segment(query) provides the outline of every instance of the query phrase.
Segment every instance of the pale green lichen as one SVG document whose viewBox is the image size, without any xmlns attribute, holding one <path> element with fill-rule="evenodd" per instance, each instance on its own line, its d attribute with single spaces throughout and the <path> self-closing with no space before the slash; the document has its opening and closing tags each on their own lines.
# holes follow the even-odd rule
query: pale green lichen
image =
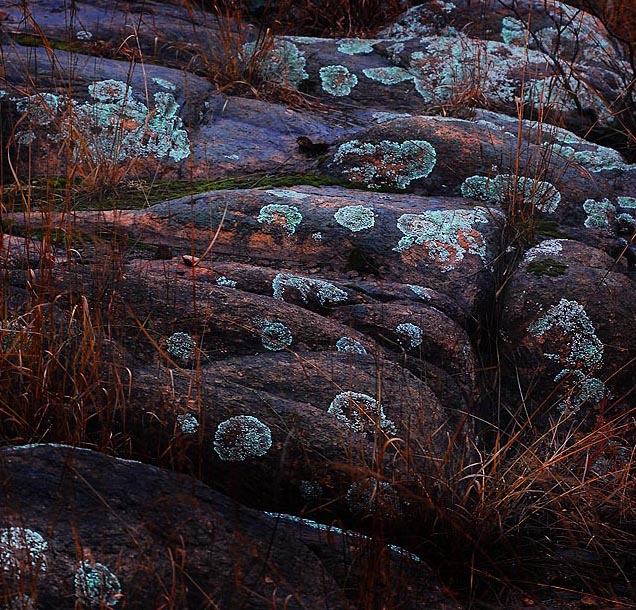
<svg viewBox="0 0 636 610">
<path fill-rule="evenodd" d="M 404 235 L 393 250 L 401 253 L 417 245 L 424 246 L 429 259 L 440 267 L 443 272 L 452 270 L 464 259 L 465 254 L 473 254 L 479 256 L 486 263 L 488 254 L 482 233 L 473 226 L 479 224 L 488 224 L 491 212 L 484 208 L 476 207 L 470 210 L 432 210 L 417 214 L 403 214 L 397 221 L 398 228 Z"/>
<path fill-rule="evenodd" d="M 493 41 L 484 41 L 471 38 L 462 33 L 455 37 L 431 36 L 422 39 L 418 50 L 410 54 L 407 67 L 408 71 L 415 76 L 415 89 L 422 97 L 426 103 L 443 103 L 452 99 L 459 92 L 471 87 L 477 86 L 487 99 L 498 100 L 505 103 L 512 103 L 520 85 L 519 79 L 514 74 L 517 65 L 522 62 L 532 61 L 535 57 L 527 57 L 521 49 Z"/>
<path fill-rule="evenodd" d="M 225 276 L 221 276 L 215 281 L 216 285 L 224 287 L 232 288 L 236 288 L 237 284 L 237 280 L 232 280 L 228 278 Z"/>
<path fill-rule="evenodd" d="M 397 431 L 394 423 L 385 416 L 383 407 L 377 400 L 366 394 L 350 391 L 339 393 L 332 401 L 327 412 L 334 417 L 347 428 L 355 433 L 375 432 L 379 429 L 389 435 L 395 435 Z"/>
<path fill-rule="evenodd" d="M 319 499 L 323 496 L 324 492 L 322 485 L 319 483 L 314 481 L 302 480 L 299 486 L 299 490 L 302 497 L 305 501 L 314 501 Z"/>
<path fill-rule="evenodd" d="M 177 113 L 179 107 L 171 93 L 159 92 L 154 95 L 155 107 L 151 108 L 135 99 L 130 85 L 122 81 L 110 79 L 94 82 L 88 86 L 89 95 L 93 99 L 80 104 L 71 99 L 48 94 L 23 99 L 20 103 L 27 104 L 29 120 L 40 125 L 56 124 L 57 130 L 48 129 L 47 138 L 56 142 L 63 140 L 71 142 L 74 158 L 80 162 L 100 163 L 108 160 L 118 162 L 136 158 L 153 156 L 159 159 L 167 157 L 179 162 L 191 154 L 189 138 Z"/>
<path fill-rule="evenodd" d="M 176 419 L 177 423 L 180 429 L 181 433 L 188 435 L 191 434 L 196 434 L 199 428 L 199 423 L 196 417 L 191 413 L 187 413 L 185 414 L 179 414 Z"/>
<path fill-rule="evenodd" d="M 587 215 L 583 225 L 587 228 L 594 229 L 609 230 L 613 222 L 616 210 L 615 206 L 605 197 L 603 200 L 599 201 L 588 199 L 584 202 L 582 206 Z"/>
<path fill-rule="evenodd" d="M 343 336 L 336 341 L 336 350 L 339 352 L 361 354 L 361 355 L 368 353 L 362 344 L 356 340 L 349 337 Z"/>
<path fill-rule="evenodd" d="M 348 55 L 368 54 L 374 52 L 374 45 L 376 41 L 372 40 L 356 38 L 340 39 L 337 45 L 337 50 L 342 53 Z"/>
<path fill-rule="evenodd" d="M 75 594 L 78 601 L 84 606 L 95 608 L 113 607 L 118 603 L 122 596 L 120 582 L 107 566 L 97 562 L 83 561 L 75 572 L 74 580 Z"/>
<path fill-rule="evenodd" d="M 491 178 L 477 175 L 466 178 L 460 188 L 463 197 L 484 201 L 491 204 L 502 205 L 508 205 L 514 201 L 518 202 L 521 197 L 521 206 L 529 206 L 548 214 L 555 212 L 561 200 L 561 193 L 549 182 L 536 180 L 532 178 L 510 174 L 499 174 Z"/>
<path fill-rule="evenodd" d="M 370 540 L 369 538 L 358 531 L 344 530 L 330 523 L 329 524 L 321 523 L 305 518 L 288 514 L 264 511 L 264 515 L 276 520 L 283 520 L 294 524 L 337 535 L 347 536 L 351 536 L 358 540 Z M 422 561 L 418 556 L 396 545 L 390 544 L 385 547 L 402 558 L 406 558 L 411 561 L 421 563 Z"/>
<path fill-rule="evenodd" d="M 271 429 L 254 416 L 239 415 L 230 418 L 220 423 L 215 433 L 214 444 L 214 450 L 222 461 L 243 461 L 263 456 L 268 452 L 272 445 Z"/>
<path fill-rule="evenodd" d="M 55 119 L 63 105 L 64 99 L 55 94 L 46 92 L 15 99 L 16 109 L 25 115 L 33 125 L 44 126 L 50 125 Z"/>
<path fill-rule="evenodd" d="M 279 351 L 283 350 L 291 345 L 293 341 L 293 337 L 290 329 L 282 323 L 265 321 L 261 329 L 261 341 L 263 346 L 270 351 Z"/>
<path fill-rule="evenodd" d="M 356 75 L 350 72 L 347 67 L 340 65 L 329 65 L 320 68 L 319 73 L 323 90 L 333 96 L 339 97 L 348 96 L 352 90 L 358 83 L 358 79 Z"/>
<path fill-rule="evenodd" d="M 394 187 L 405 190 L 412 181 L 427 177 L 432 171 L 436 162 L 436 151 L 428 141 L 422 140 L 407 140 L 403 142 L 384 140 L 377 143 L 363 142 L 355 139 L 340 145 L 334 157 L 334 162 L 346 164 L 342 171 L 351 181 L 361 182 L 373 188 L 384 186 Z"/>
<path fill-rule="evenodd" d="M 32 131 L 24 131 L 20 130 L 15 132 L 15 142 L 22 146 L 27 146 L 33 143 L 37 138 L 36 134 Z"/>
<path fill-rule="evenodd" d="M 35 610 L 36 608 L 35 602 L 31 596 L 27 594 L 19 594 L 8 600 L 8 605 L 3 605 L 1 610 Z"/>
<path fill-rule="evenodd" d="M 596 113 L 599 123 L 604 126 L 612 125 L 615 121 L 615 111 L 604 102 L 602 97 L 586 81 L 571 74 L 564 75 L 558 74 L 527 82 L 524 91 L 523 101 L 530 107 L 538 111 L 547 107 L 559 108 L 561 112 L 579 112 L 580 108 L 590 109 Z"/>
<path fill-rule="evenodd" d="M 271 189 L 264 191 L 268 194 L 273 195 L 280 198 L 290 199 L 294 199 L 299 200 L 308 198 L 310 195 L 289 189 Z"/>
<path fill-rule="evenodd" d="M 288 288 L 295 290 L 301 295 L 303 302 L 307 303 L 308 298 L 312 295 L 316 297 L 322 306 L 333 305 L 339 303 L 346 302 L 348 298 L 347 292 L 330 283 L 323 280 L 301 277 L 283 273 L 278 273 L 272 281 L 273 297 L 280 300 L 284 300 L 285 290 Z"/>
<path fill-rule="evenodd" d="M 632 208 L 636 209 L 636 198 L 629 196 L 618 196 L 617 201 L 618 205 L 623 208 Z"/>
<path fill-rule="evenodd" d="M 152 78 L 153 83 L 159 87 L 169 91 L 176 91 L 176 85 L 169 81 L 162 78 L 156 77 Z"/>
<path fill-rule="evenodd" d="M 316 242 L 321 242 L 323 237 L 322 234 L 322 232 L 314 232 L 313 234 L 312 232 L 311 238 Z"/>
<path fill-rule="evenodd" d="M 2 573 L 15 577 L 20 577 L 37 572 L 44 573 L 47 567 L 46 562 L 46 552 L 48 548 L 48 544 L 40 534 L 33 530 L 21 527 L 0 528 L 0 568 Z"/>
<path fill-rule="evenodd" d="M 636 228 L 636 218 L 630 214 L 626 213 L 621 213 L 616 216 L 616 220 L 617 226 L 625 228 L 625 229 L 630 228 L 633 230 Z"/>
<path fill-rule="evenodd" d="M 166 353 L 173 357 L 183 361 L 188 361 L 194 358 L 196 354 L 196 342 L 189 334 L 182 332 L 177 332 L 166 339 Z"/>
<path fill-rule="evenodd" d="M 293 206 L 278 204 L 270 204 L 261 208 L 257 220 L 259 223 L 263 223 L 280 226 L 291 236 L 295 233 L 296 229 L 302 220 L 302 216 L 297 207 Z"/>
<path fill-rule="evenodd" d="M 525 23 L 521 20 L 515 17 L 505 16 L 502 21 L 502 27 L 501 36 L 503 41 L 507 44 L 523 44 L 528 40 L 529 32 Z"/>
<path fill-rule="evenodd" d="M 430 300 L 434 296 L 434 292 L 429 288 L 424 287 L 417 285 L 407 285 L 414 294 L 421 298 L 425 300 Z"/>
<path fill-rule="evenodd" d="M 571 146 L 562 145 L 557 143 L 546 143 L 542 145 L 567 160 L 576 163 L 592 173 L 597 173 L 602 171 L 617 170 L 626 171 L 635 167 L 628 164 L 620 153 L 616 150 L 598 145 L 593 145 L 593 149 L 589 150 L 577 150 Z M 590 146 L 589 142 L 584 144 Z"/>
<path fill-rule="evenodd" d="M 340 208 L 334 213 L 334 217 L 337 223 L 354 232 L 356 232 L 371 228 L 375 225 L 375 215 L 373 209 L 359 204 L 354 206 L 347 206 Z"/>
<path fill-rule="evenodd" d="M 402 338 L 399 340 L 408 342 L 407 348 L 414 348 L 421 345 L 423 339 L 422 334 L 422 330 L 419 326 L 412 323 L 401 323 L 396 327 L 395 332 Z"/>
<path fill-rule="evenodd" d="M 398 113 L 390 112 L 378 111 L 372 113 L 372 117 L 376 122 L 380 124 L 388 122 L 399 119 L 410 118 L 413 116 L 407 113 Z"/>
<path fill-rule="evenodd" d="M 295 88 L 299 86 L 301 82 L 309 77 L 305 69 L 306 61 L 304 55 L 292 41 L 278 39 L 270 50 L 264 50 L 262 46 L 252 42 L 243 44 L 243 62 L 245 66 L 251 62 L 254 55 L 258 55 L 254 62 L 257 68 L 258 75 L 265 81 Z"/>
<path fill-rule="evenodd" d="M 367 68 L 363 70 L 363 74 L 369 79 L 388 86 L 397 84 L 401 82 L 413 80 L 415 76 L 403 68 L 395 66 L 389 66 L 387 67 Z"/>
<path fill-rule="evenodd" d="M 555 376 L 554 382 L 566 382 L 567 397 L 560 403 L 559 408 L 562 412 L 576 413 L 585 402 L 598 402 L 608 393 L 604 383 L 591 374 L 603 365 L 604 345 L 597 336 L 594 326 L 582 305 L 575 301 L 561 299 L 559 303 L 549 308 L 546 313 L 527 327 L 529 334 L 540 339 L 542 344 L 549 340 L 549 333 L 556 333 L 556 337 L 566 343 L 566 353 L 544 353 L 545 357 L 565 367 Z"/>
<path fill-rule="evenodd" d="M 539 258 L 549 257 L 554 258 L 562 253 L 562 244 L 563 240 L 559 239 L 552 239 L 550 240 L 546 240 L 528 250 L 524 256 L 524 263 L 532 262 Z"/>
</svg>

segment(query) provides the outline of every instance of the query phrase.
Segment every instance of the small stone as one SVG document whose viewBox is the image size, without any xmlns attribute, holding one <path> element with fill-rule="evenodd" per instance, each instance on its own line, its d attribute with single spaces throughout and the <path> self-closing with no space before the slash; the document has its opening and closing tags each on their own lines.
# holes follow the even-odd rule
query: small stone
<svg viewBox="0 0 636 610">
<path fill-rule="evenodd" d="M 197 257 L 189 255 L 182 255 L 182 260 L 185 265 L 189 267 L 193 267 L 197 265 L 200 261 L 200 260 L 202 260 Z"/>
<path fill-rule="evenodd" d="M 315 274 L 320 272 L 320 268 L 318 267 L 313 267 L 309 269 L 309 273 L 311 274 Z"/>
</svg>

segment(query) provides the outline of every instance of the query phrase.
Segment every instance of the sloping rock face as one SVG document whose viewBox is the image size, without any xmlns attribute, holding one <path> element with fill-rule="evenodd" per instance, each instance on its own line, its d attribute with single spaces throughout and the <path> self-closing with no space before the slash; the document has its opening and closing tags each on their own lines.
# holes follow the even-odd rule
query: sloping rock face
<svg viewBox="0 0 636 610">
<path fill-rule="evenodd" d="M 422 509 L 478 494 L 474 472 L 487 453 L 481 431 L 509 432 L 501 412 L 528 431 L 565 443 L 605 421 L 622 421 L 621 451 L 636 439 L 625 418 L 633 407 L 636 322 L 630 297 L 636 286 L 636 168 L 616 150 L 585 138 L 620 126 L 627 57 L 598 21 L 559 2 L 430 2 L 414 7 L 371 40 L 277 36 L 260 48 L 257 31 L 175 3 L 75 2 L 71 20 L 56 1 L 32 0 L 28 16 L 12 5 L 3 14 L 1 105 L 4 182 L 65 175 L 106 195 L 89 209 L 69 180 L 62 207 L 36 201 L 37 186 L 7 185 L 1 232 L 3 315 L 0 324 L 3 372 L 21 388 L 30 367 L 48 383 L 55 375 L 33 355 L 36 348 L 51 356 L 59 375 L 87 379 L 88 391 L 74 396 L 75 382 L 61 384 L 72 424 L 65 427 L 55 417 L 23 425 L 49 395 L 17 392 L 20 407 L 6 406 L 2 437 L 13 443 L 69 439 L 149 460 L 194 475 L 201 483 L 144 466 L 53 446 L 4 450 L 5 498 L 0 550 L 12 603 L 38 587 L 38 607 L 99 606 L 116 607 L 120 590 L 129 607 L 160 607 L 175 595 L 174 607 L 451 608 L 424 567 L 394 599 L 387 586 L 365 592 L 362 560 L 334 552 L 350 538 L 338 532 L 326 542 L 298 515 L 309 515 L 376 534 L 384 558 L 383 535 L 417 531 Z M 278 95 L 274 101 L 225 94 L 218 75 L 219 57 Z M 109 204 L 108 190 L 138 189 L 146 199 L 143 206 Z M 17 554 L 30 541 L 34 563 L 25 578 L 16 573 Z M 155 199 L 151 193 L 165 184 L 181 185 L 178 196 Z M 102 409 L 94 394 L 114 397 L 118 407 Z M 39 559 L 45 541 L 55 561 Z M 229 179 L 200 188 L 200 179 Z M 248 177 L 237 189 L 228 180 Z M 58 344 L 48 334 L 65 333 Z"/>
<path fill-rule="evenodd" d="M 4 607 L 53 609 L 111 607 L 143 608 L 184 607 L 266 608 L 284 604 L 289 608 L 355 608 L 342 593 L 364 569 L 367 538 L 304 520 L 246 509 L 195 480 L 135 462 L 107 457 L 95 452 L 57 445 L 5 448 L 0 454 L 0 472 L 3 480 L 0 515 L 0 562 L 3 586 L 0 595 Z M 397 583 L 406 578 L 411 586 L 384 592 L 385 598 L 406 607 L 456 608 L 431 581 L 433 577 L 418 559 L 396 549 L 384 549 L 386 567 Z M 346 569 L 357 565 L 357 573 L 347 575 L 352 581 L 341 580 Z M 337 550 L 347 544 L 349 557 Z"/>
</svg>

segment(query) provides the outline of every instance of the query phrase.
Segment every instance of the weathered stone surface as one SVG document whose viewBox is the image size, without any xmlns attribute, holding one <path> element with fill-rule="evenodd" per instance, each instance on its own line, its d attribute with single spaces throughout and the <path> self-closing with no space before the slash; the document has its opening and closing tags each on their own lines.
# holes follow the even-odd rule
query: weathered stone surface
<svg viewBox="0 0 636 610">
<path fill-rule="evenodd" d="M 0 453 L 0 475 L 3 481 L 0 506 L 0 542 L 3 583 L 0 600 L 8 604 L 26 602 L 25 594 L 36 607 L 47 610 L 97 606 L 139 608 L 160 607 L 168 603 L 180 608 L 229 607 L 271 608 L 271 603 L 286 604 L 290 608 L 357 608 L 356 596 L 364 592 L 348 587 L 349 599 L 342 593 L 346 569 L 364 570 L 364 547 L 371 542 L 336 529 L 323 534 L 316 524 L 246 509 L 195 480 L 139 463 L 108 457 L 91 451 L 51 445 L 4 448 Z M 443 596 L 424 563 L 385 548 L 386 567 L 397 580 L 408 578 L 409 586 L 394 592 L 386 587 L 367 592 L 379 602 L 397 596 L 404 608 L 457 607 Z M 335 551 L 344 543 L 350 550 L 345 556 Z"/>
<path fill-rule="evenodd" d="M 32 527 L 47 540 L 56 562 L 43 574 L 38 608 L 73 606 L 73 573 L 85 559 L 79 592 L 86 598 L 88 574 L 122 586 L 127 608 L 160 606 L 170 594 L 179 596 L 173 607 L 194 607 L 427 608 L 456 607 L 427 585 L 429 570 L 400 565 L 381 539 L 397 532 L 421 549 L 432 542 L 416 539 L 430 517 L 443 533 L 483 501 L 517 504 L 517 490 L 499 460 L 515 452 L 534 464 L 535 437 L 516 445 L 517 433 L 552 433 L 567 451 L 577 435 L 627 412 L 633 402 L 636 329 L 630 298 L 636 284 L 636 169 L 618 151 L 596 143 L 620 122 L 627 69 L 621 51 L 596 21 L 557 2 L 431 1 L 413 8 L 373 40 L 276 37 L 249 85 L 238 67 L 228 89 L 214 62 L 227 51 L 239 65 L 258 53 L 250 26 L 241 31 L 184 3 L 77 2 L 70 20 L 58 1 L 33 0 L 32 19 L 22 19 L 23 4 L 0 12 L 3 54 L 0 97 L 3 181 L 17 175 L 25 184 L 3 186 L 1 277 L 0 365 L 21 384 L 40 374 L 48 382 L 56 371 L 73 387 L 76 361 L 96 353 L 106 365 L 88 375 L 89 390 L 68 407 L 86 419 L 87 437 L 102 425 L 103 446 L 118 447 L 191 474 L 217 490 L 141 465 L 59 448 L 4 450 L 6 527 Z M 566 454 L 557 467 L 609 479 L 617 463 L 631 463 L 623 438 L 594 446 L 588 463 Z M 309 514 L 383 535 L 350 556 L 351 537 L 318 525 L 280 513 Z M 110 193 L 136 185 L 146 196 L 165 183 L 176 187 L 157 204 L 126 202 L 108 210 Z M 64 428 L 47 420 L 23 431 L 10 406 L 0 432 L 14 442 Z M 509 509 L 495 538 L 519 530 L 531 538 L 544 510 L 528 521 Z M 115 415 L 101 413 L 92 393 L 117 396 Z M 478 552 L 467 564 L 471 589 L 482 534 L 461 533 Z M 231 504 L 218 490 L 255 509 L 277 511 L 269 517 Z M 378 590 L 367 586 L 366 571 L 388 576 Z M 67 190 L 41 179 L 67 171 Z M 510 444 L 487 447 L 491 425 L 498 442 L 510 433 Z M 523 511 L 535 500 L 529 487 L 518 500 Z M 557 552 L 580 557 L 582 540 Z M 7 528 L 0 544 L 12 546 L 20 540 Z M 261 88 L 257 99 L 239 97 L 252 86 Z M 364 552 L 387 565 L 364 564 Z M 187 515 L 170 535 L 174 515 Z M 42 190 L 52 199 L 38 210 Z M 67 403 L 67 385 L 56 399 Z"/>
<path fill-rule="evenodd" d="M 633 365 L 636 324 L 629 297 L 634 288 L 634 282 L 615 270 L 614 260 L 600 251 L 569 240 L 548 240 L 528 251 L 507 288 L 504 300 L 501 331 L 503 335 L 510 381 L 520 385 L 521 394 L 529 396 L 529 412 L 536 410 L 556 418 L 561 414 L 574 416 L 574 422 L 585 421 L 587 426 L 594 423 L 595 417 L 617 412 L 630 404 L 630 396 L 634 391 Z"/>
</svg>

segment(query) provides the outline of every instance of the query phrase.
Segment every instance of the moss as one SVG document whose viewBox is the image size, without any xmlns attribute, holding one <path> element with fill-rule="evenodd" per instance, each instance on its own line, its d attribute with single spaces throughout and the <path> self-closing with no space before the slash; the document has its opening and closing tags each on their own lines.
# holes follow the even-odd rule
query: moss
<svg viewBox="0 0 636 610">
<path fill-rule="evenodd" d="M 568 239 L 571 237 L 568 233 L 561 230 L 557 222 L 553 220 L 535 219 L 535 230 L 536 234 L 547 237 L 562 239 Z"/>
<path fill-rule="evenodd" d="M 546 258 L 544 259 L 530 262 L 527 267 L 527 271 L 539 276 L 544 276 L 557 277 L 565 274 L 568 268 L 568 265 L 551 258 Z"/>
<path fill-rule="evenodd" d="M 27 47 L 38 47 L 45 46 L 44 42 L 41 36 L 29 34 L 16 34 L 11 36 L 12 40 L 18 44 Z M 55 50 L 72 51 L 78 51 L 85 45 L 75 42 L 70 42 L 48 38 L 45 45 L 50 47 Z"/>
<path fill-rule="evenodd" d="M 102 209 L 139 209 L 168 200 L 215 190 L 237 190 L 261 187 L 289 187 L 302 185 L 315 186 L 353 186 L 349 181 L 328 176 L 324 174 L 295 173 L 277 176 L 258 173 L 255 174 L 230 176 L 216 179 L 182 180 L 161 180 L 145 183 L 144 179 L 121 184 L 116 191 L 96 194 L 82 193 L 80 184 L 72 188 L 78 193 L 73 195 L 70 205 L 66 201 L 67 181 L 62 177 L 49 178 L 45 181 L 34 182 L 30 188 L 32 206 L 51 207 L 51 202 L 62 202 L 54 204 L 53 209 L 62 209 L 71 207 L 75 210 Z M 23 211 L 22 204 L 6 190 L 2 202 L 7 209 L 13 212 Z"/>
</svg>

